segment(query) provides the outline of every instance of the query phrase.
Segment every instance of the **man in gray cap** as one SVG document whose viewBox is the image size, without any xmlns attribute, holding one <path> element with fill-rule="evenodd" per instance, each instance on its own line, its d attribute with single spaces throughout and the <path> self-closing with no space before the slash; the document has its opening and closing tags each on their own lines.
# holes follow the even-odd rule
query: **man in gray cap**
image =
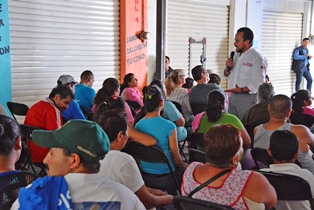
<svg viewBox="0 0 314 210">
<path fill-rule="evenodd" d="M 81 109 L 79 104 L 74 100 L 73 99 L 68 107 L 69 108 L 65 110 L 61 113 L 63 120 L 64 123 L 69 120 L 74 119 L 86 119 L 86 118 Z M 75 87 L 77 83 L 71 75 L 61 75 L 58 80 L 57 83 L 59 85 L 63 85 L 68 86 L 72 91 L 74 95 L 75 92 Z"/>
<path fill-rule="evenodd" d="M 32 185 L 21 189 L 18 198 L 13 205 L 11 209 L 18 209 L 20 206 L 26 209 L 102 209 L 106 210 L 113 209 L 121 210 L 125 209 L 134 210 L 144 210 L 145 208 L 134 193 L 124 186 L 116 182 L 105 179 L 97 174 L 100 168 L 100 162 L 110 150 L 109 138 L 102 128 L 94 122 L 83 120 L 71 120 L 60 128 L 54 131 L 38 130 L 34 130 L 32 134 L 33 141 L 40 146 L 50 148 L 49 152 L 45 157 L 44 162 L 47 166 L 48 177 L 39 178 L 32 183 Z"/>
</svg>

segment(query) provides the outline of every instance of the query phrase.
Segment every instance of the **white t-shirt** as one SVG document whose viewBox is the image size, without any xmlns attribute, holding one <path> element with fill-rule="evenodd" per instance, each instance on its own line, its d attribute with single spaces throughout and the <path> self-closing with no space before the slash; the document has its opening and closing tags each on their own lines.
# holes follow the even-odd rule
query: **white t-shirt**
<svg viewBox="0 0 314 210">
<path fill-rule="evenodd" d="M 306 169 L 302 169 L 297 165 L 293 163 L 285 163 L 283 164 L 272 164 L 271 163 L 270 168 L 264 168 L 260 170 L 263 171 L 269 171 L 277 173 L 288 174 L 292 175 L 297 176 L 303 179 L 307 182 L 309 183 L 312 192 L 312 196 L 314 196 L 314 177 L 312 173 Z M 276 205 L 276 209 L 295 210 L 299 209 L 306 210 L 311 210 L 310 203 L 307 201 L 284 201 L 278 200 Z"/>
<path fill-rule="evenodd" d="M 98 174 L 104 178 L 118 182 L 122 184 L 128 188 L 134 193 L 138 191 L 144 184 L 141 174 L 139 170 L 138 166 L 133 157 L 123 152 L 115 150 L 110 150 L 102 161 L 100 161 L 101 165 L 100 170 Z"/>
<path fill-rule="evenodd" d="M 99 174 L 70 173 L 64 177 L 67 183 L 70 192 L 73 205 L 75 210 L 84 209 L 92 209 L 115 210 L 145 210 L 144 206 L 135 194 L 127 188 L 119 183 L 109 180 L 103 178 L 99 176 Z M 10 209 L 19 209 L 19 203 L 17 199 Z"/>
<path fill-rule="evenodd" d="M 116 182 L 102 178 L 97 174 L 91 174 L 71 173 L 65 176 L 69 189 L 71 193 L 74 209 L 92 209 L 92 206 L 100 206 L 99 210 L 103 208 L 107 210 L 115 209 L 122 210 L 126 209 L 131 210 L 136 210 L 145 209 L 145 207 L 134 193 L 124 186 Z"/>
</svg>

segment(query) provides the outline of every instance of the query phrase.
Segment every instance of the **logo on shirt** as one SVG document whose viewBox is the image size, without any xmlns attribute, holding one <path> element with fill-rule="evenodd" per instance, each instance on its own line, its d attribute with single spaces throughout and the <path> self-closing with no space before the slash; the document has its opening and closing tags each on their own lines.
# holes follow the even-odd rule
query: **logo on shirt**
<svg viewBox="0 0 314 210">
<path fill-rule="evenodd" d="M 252 67 L 254 65 L 251 63 L 243 63 L 243 65 L 248 67 Z"/>
</svg>

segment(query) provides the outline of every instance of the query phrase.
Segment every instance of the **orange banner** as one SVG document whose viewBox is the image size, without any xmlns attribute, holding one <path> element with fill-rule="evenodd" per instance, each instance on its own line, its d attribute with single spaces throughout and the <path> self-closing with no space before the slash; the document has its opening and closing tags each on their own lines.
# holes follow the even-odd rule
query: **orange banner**
<svg viewBox="0 0 314 210">
<path fill-rule="evenodd" d="M 147 23 L 147 0 L 121 0 L 120 3 L 120 58 L 121 60 L 120 65 L 121 69 L 120 80 L 122 84 L 123 78 L 125 74 L 130 73 L 134 73 L 139 83 L 139 90 L 142 90 L 142 86 L 147 85 L 147 72 L 148 68 L 147 47 L 147 41 L 143 41 L 137 37 L 142 31 L 146 31 Z"/>
</svg>

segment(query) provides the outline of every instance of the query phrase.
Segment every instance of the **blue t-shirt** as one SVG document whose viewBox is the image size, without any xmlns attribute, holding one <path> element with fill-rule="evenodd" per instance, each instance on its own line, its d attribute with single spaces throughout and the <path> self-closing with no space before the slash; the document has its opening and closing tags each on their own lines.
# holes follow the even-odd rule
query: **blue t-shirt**
<svg viewBox="0 0 314 210">
<path fill-rule="evenodd" d="M 170 151 L 169 142 L 169 138 L 171 134 L 176 127 L 174 123 L 161 117 L 155 117 L 153 118 L 142 118 L 135 126 L 135 130 L 139 131 L 143 133 L 148 134 L 154 137 L 157 141 L 157 146 L 159 146 L 165 153 L 170 163 L 172 170 L 176 169 L 175 168 L 172 158 L 171 149 Z M 155 174 L 166 174 L 170 172 L 168 167 L 166 164 L 158 163 L 149 163 L 142 161 L 140 161 L 140 166 L 143 171 L 148 173 Z"/>
<path fill-rule="evenodd" d="M 90 87 L 83 84 L 77 84 L 75 88 L 75 98 L 77 102 L 80 106 L 84 106 L 90 112 L 92 112 L 93 101 L 96 94 L 95 90 Z"/>
<path fill-rule="evenodd" d="M 13 171 L 9 171 L 1 173 L 0 172 L 0 177 L 1 177 L 13 174 L 21 172 L 18 170 L 11 170 Z"/>
<path fill-rule="evenodd" d="M 81 119 L 85 120 L 86 119 L 79 105 L 75 100 L 76 99 L 72 100 L 69 106 L 68 105 L 68 109 L 65 110 L 61 113 L 62 117 L 66 119 L 66 120 L 77 119 Z"/>
<path fill-rule="evenodd" d="M 181 113 L 180 112 L 173 103 L 169 101 L 165 101 L 164 103 L 164 107 L 162 117 L 163 117 L 173 122 L 177 121 L 181 117 Z M 176 127 L 177 131 L 177 137 L 179 142 L 180 142 L 186 139 L 187 135 L 187 131 L 185 127 L 183 126 L 178 126 Z"/>
<path fill-rule="evenodd" d="M 73 205 L 72 201 L 66 180 L 61 176 L 47 176 L 36 179 L 32 183 L 32 184 L 25 188 L 24 187 L 20 189 L 18 200 L 20 206 L 19 209 L 22 210 L 45 209 L 53 209 L 64 210 L 73 209 Z"/>
</svg>

